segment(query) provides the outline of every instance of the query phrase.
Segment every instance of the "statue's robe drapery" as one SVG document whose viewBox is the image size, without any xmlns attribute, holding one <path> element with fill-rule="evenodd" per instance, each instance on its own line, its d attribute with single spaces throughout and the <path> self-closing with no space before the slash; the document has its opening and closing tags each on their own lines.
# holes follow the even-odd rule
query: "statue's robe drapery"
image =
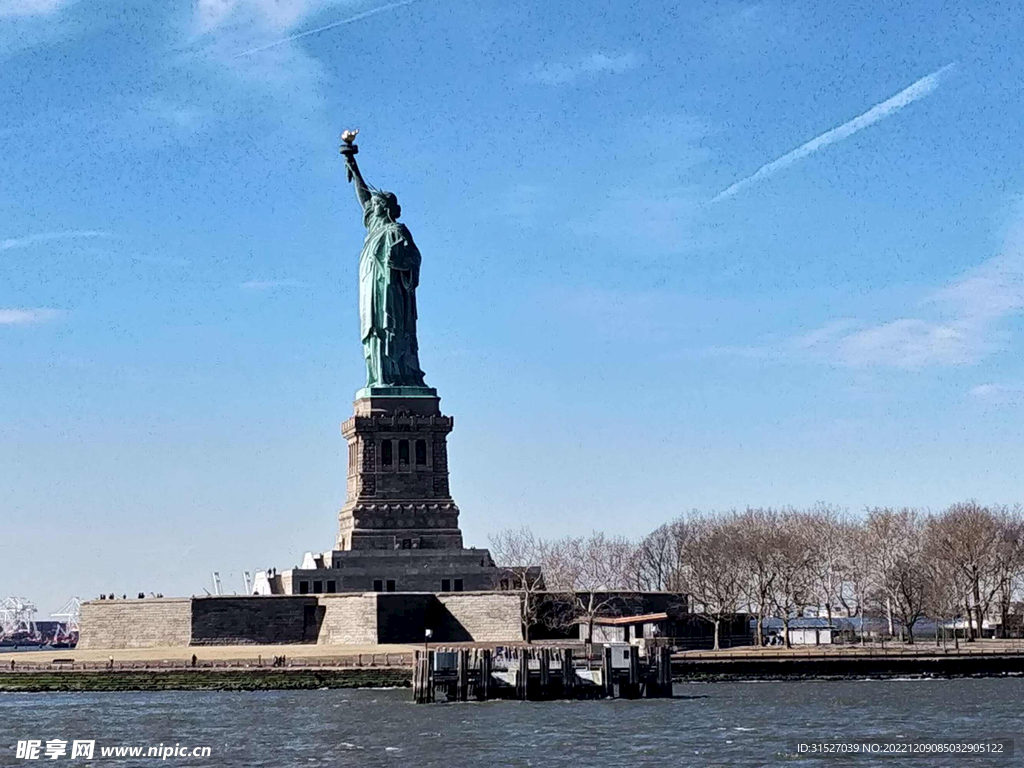
<svg viewBox="0 0 1024 768">
<path fill-rule="evenodd" d="M 371 201 L 365 205 L 364 217 L 367 233 L 360 257 L 360 308 L 361 336 L 367 368 L 367 386 L 424 386 L 424 374 L 419 365 L 416 326 L 417 317 L 415 291 L 418 286 L 421 256 L 408 228 L 375 210 Z"/>
</svg>

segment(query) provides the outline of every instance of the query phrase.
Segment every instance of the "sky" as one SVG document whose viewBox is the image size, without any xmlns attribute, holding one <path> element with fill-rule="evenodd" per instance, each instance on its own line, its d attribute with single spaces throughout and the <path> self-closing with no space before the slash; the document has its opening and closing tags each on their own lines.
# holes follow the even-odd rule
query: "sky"
<svg viewBox="0 0 1024 768">
<path fill-rule="evenodd" d="M 49 614 L 71 596 L 123 593 L 201 594 L 218 570 L 228 591 L 241 590 L 243 570 L 294 566 L 305 551 L 331 548 L 345 491 L 345 451 L 339 428 L 364 377 L 356 298 L 362 223 L 338 153 L 339 132 L 359 127 L 360 164 L 369 183 L 395 192 L 424 258 L 419 299 L 421 364 L 456 426 L 450 438 L 451 485 L 467 543 L 481 547 L 499 529 L 526 524 L 545 537 L 601 530 L 635 537 L 688 510 L 826 502 L 857 512 L 874 505 L 942 506 L 968 498 L 1004 503 L 1024 501 L 1024 146 L 1020 139 L 1024 11 L 1012 2 L 835 3 L 492 0 L 201 0 L 172 3 L 89 0 L 0 0 L 0 595 L 24 595 Z"/>
</svg>

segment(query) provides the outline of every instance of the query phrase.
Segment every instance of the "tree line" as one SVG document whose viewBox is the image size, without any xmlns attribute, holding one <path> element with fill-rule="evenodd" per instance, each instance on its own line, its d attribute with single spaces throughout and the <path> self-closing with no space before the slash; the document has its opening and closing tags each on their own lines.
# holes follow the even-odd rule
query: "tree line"
<svg viewBox="0 0 1024 768">
<path fill-rule="evenodd" d="M 508 529 L 490 538 L 492 554 L 507 575 L 508 587 L 521 592 L 525 630 L 536 621 L 540 592 L 573 594 L 573 620 L 593 626 L 594 619 L 611 608 L 609 592 L 622 590 L 678 592 L 689 596 L 690 610 L 714 624 L 714 646 L 718 648 L 721 625 L 740 611 L 756 618 L 756 641 L 763 644 L 766 618 L 780 618 L 788 646 L 790 621 L 809 608 L 816 608 L 831 622 L 835 615 L 882 618 L 887 633 L 913 644 L 915 626 L 925 618 L 962 627 L 966 640 L 977 639 L 986 619 L 995 618 L 997 635 L 1003 636 L 1024 579 L 1024 511 L 1021 506 L 983 505 L 970 500 L 933 512 L 907 507 L 877 507 L 856 516 L 823 503 L 810 508 L 752 508 L 715 513 L 689 512 L 636 540 L 600 533 L 549 540 L 536 537 L 528 528 Z"/>
</svg>

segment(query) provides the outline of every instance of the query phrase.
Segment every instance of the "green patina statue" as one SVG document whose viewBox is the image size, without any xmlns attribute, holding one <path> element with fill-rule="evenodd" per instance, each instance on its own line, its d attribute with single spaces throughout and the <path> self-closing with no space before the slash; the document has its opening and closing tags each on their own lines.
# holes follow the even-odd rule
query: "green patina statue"
<svg viewBox="0 0 1024 768">
<path fill-rule="evenodd" d="M 345 157 L 348 181 L 353 181 L 357 198 L 363 209 L 363 222 L 367 232 L 360 256 L 359 269 L 359 295 L 360 329 L 367 371 L 366 388 L 357 393 L 357 397 L 372 395 L 412 396 L 434 393 L 425 384 L 418 357 L 416 291 L 419 281 L 421 255 L 407 227 L 397 221 L 402 211 L 395 195 L 368 185 L 363 178 L 354 157 L 358 150 L 354 142 L 357 131 L 344 131 L 340 153 Z"/>
</svg>

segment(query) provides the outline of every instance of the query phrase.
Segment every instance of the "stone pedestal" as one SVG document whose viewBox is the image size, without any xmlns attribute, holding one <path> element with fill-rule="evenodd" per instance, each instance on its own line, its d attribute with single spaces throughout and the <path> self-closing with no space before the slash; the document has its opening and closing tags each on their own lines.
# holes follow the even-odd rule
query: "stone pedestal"
<svg viewBox="0 0 1024 768">
<path fill-rule="evenodd" d="M 437 392 L 428 388 L 376 388 L 360 390 L 354 404 L 354 415 L 342 424 L 342 433 L 348 443 L 348 472 L 346 501 L 340 512 L 336 551 L 414 549 L 462 549 L 463 542 L 458 523 L 459 511 L 450 494 L 448 477 L 447 438 L 453 427 L 453 418 L 441 414 Z"/>
</svg>

